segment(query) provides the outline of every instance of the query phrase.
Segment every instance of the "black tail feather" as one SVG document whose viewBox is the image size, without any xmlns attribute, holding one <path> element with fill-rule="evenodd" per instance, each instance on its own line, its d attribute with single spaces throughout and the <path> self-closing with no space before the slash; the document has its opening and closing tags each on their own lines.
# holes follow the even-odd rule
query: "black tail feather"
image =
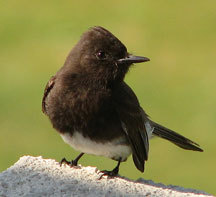
<svg viewBox="0 0 216 197">
<path fill-rule="evenodd" d="M 154 127 L 153 134 L 154 135 L 160 137 L 167 140 L 184 149 L 190 150 L 203 152 L 203 151 L 199 146 L 198 144 L 183 136 L 171 130 L 156 123 L 152 121 L 150 122 L 153 124 L 150 124 Z"/>
</svg>

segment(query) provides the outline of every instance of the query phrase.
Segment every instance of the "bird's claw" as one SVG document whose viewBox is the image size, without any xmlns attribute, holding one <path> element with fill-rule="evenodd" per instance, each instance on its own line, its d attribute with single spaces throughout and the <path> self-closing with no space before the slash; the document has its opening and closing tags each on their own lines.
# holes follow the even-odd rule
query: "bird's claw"
<svg viewBox="0 0 216 197">
<path fill-rule="evenodd" d="M 98 180 L 102 179 L 103 176 L 108 176 L 108 178 L 113 178 L 117 176 L 118 175 L 118 171 L 120 171 L 116 168 L 111 171 L 107 171 L 107 170 L 100 171 L 102 174 L 99 178 Z"/>
<path fill-rule="evenodd" d="M 77 166 L 77 162 L 75 160 L 69 161 L 66 160 L 66 158 L 64 158 L 60 161 L 60 165 L 61 167 L 63 163 L 64 163 L 70 166 L 70 167 Z"/>
</svg>

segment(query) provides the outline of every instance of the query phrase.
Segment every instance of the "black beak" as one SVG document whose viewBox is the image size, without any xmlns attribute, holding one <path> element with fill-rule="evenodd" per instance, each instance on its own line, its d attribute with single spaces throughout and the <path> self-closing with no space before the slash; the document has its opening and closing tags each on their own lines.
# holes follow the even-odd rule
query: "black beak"
<svg viewBox="0 0 216 197">
<path fill-rule="evenodd" d="M 146 57 L 137 56 L 129 55 L 130 56 L 120 59 L 116 61 L 121 64 L 122 63 L 126 63 L 130 64 L 135 63 L 139 63 L 143 62 L 150 61 L 150 59 Z"/>
</svg>

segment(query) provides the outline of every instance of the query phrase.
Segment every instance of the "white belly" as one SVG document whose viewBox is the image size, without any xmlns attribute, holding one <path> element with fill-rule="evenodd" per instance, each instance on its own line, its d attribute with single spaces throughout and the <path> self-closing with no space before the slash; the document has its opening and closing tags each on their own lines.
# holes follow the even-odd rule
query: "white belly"
<svg viewBox="0 0 216 197">
<path fill-rule="evenodd" d="M 62 139 L 63 137 L 64 142 L 68 144 L 76 150 L 77 150 L 84 153 L 96 155 L 101 156 L 103 156 L 117 160 L 122 159 L 122 161 L 125 161 L 132 151 L 130 147 L 130 146 L 125 145 L 120 143 L 120 140 L 113 140 L 115 141 L 101 143 L 95 142 L 86 137 L 83 137 L 83 135 L 75 131 L 72 137 L 69 133 L 61 134 Z"/>
<path fill-rule="evenodd" d="M 124 162 L 127 158 L 132 152 L 130 146 L 125 145 L 122 143 L 122 139 L 118 139 L 114 140 L 115 141 L 101 143 L 93 141 L 88 138 L 83 136 L 81 133 L 75 132 L 74 133 L 72 137 L 69 133 L 61 134 L 60 134 L 65 143 L 69 144 L 71 147 L 78 151 L 89 154 L 101 156 L 104 156 L 112 159 L 119 160 L 121 157 Z M 152 127 L 148 121 L 146 122 L 145 123 L 146 130 L 147 132 L 149 140 L 153 137 L 152 133 L 154 129 L 154 127 Z"/>
</svg>

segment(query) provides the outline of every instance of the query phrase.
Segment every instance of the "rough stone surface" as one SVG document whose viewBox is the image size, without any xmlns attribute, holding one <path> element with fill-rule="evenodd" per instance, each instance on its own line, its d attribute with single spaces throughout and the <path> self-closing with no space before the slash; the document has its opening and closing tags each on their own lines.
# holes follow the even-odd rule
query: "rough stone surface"
<svg viewBox="0 0 216 197">
<path fill-rule="evenodd" d="M 212 196 L 205 192 L 192 189 L 187 189 L 177 186 L 157 184 L 152 181 L 149 181 L 142 179 L 136 181 L 132 181 L 122 177 L 118 177 L 111 179 L 104 177 L 100 180 L 101 173 L 94 167 L 85 167 L 79 166 L 75 168 L 72 168 L 66 165 L 60 167 L 59 163 L 54 160 L 48 159 L 44 159 L 41 157 L 23 156 L 12 166 L 0 174 L 0 197 L 11 197 L 15 196 L 30 197 L 53 196 L 61 196 L 65 197 L 74 196 L 86 196 L 90 197 L 105 196 L 109 197 L 112 196 L 169 196 L 183 197 L 188 196 Z"/>
</svg>

